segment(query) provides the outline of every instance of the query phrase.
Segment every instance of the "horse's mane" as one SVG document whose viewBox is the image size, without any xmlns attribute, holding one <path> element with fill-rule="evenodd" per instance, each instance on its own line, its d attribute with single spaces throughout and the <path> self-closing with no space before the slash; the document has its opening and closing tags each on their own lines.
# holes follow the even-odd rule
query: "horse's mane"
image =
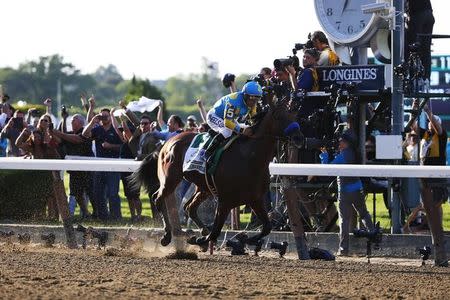
<svg viewBox="0 0 450 300">
<path fill-rule="evenodd" d="M 269 111 L 270 109 L 271 108 L 267 105 L 265 105 L 261 107 L 261 108 L 257 113 L 256 115 L 251 118 L 251 127 L 255 133 L 257 131 L 262 122 L 262 121 Z"/>
</svg>

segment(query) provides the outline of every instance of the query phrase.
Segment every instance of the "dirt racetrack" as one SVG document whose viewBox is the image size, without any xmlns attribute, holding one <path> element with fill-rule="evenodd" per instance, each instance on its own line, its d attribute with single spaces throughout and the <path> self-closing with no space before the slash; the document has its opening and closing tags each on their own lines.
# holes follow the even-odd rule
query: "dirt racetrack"
<svg viewBox="0 0 450 300">
<path fill-rule="evenodd" d="M 448 299 L 450 283 L 450 269 L 433 267 L 429 265 L 421 267 L 419 260 L 397 260 L 375 259 L 370 266 L 362 259 L 339 259 L 334 262 L 310 261 L 302 261 L 272 257 L 236 256 L 227 254 L 199 254 L 199 260 L 182 260 L 170 259 L 147 252 L 133 253 L 109 252 L 109 257 L 104 250 L 72 250 L 57 248 L 44 248 L 40 245 L 23 246 L 18 244 L 10 245 L 0 244 L 0 299 L 82 299 L 197 298 L 331 298 L 382 298 L 386 299 L 425 298 Z"/>
</svg>

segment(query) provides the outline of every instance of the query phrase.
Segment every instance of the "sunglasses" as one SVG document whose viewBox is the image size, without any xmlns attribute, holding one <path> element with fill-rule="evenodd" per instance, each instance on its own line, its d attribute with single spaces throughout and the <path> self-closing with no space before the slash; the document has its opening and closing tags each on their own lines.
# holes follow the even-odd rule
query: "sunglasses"
<svg viewBox="0 0 450 300">
<path fill-rule="evenodd" d="M 150 122 L 140 122 L 140 125 L 146 125 L 150 124 Z"/>
<path fill-rule="evenodd" d="M 46 119 L 41 119 L 40 121 L 46 122 L 49 123 L 50 121 Z"/>
</svg>

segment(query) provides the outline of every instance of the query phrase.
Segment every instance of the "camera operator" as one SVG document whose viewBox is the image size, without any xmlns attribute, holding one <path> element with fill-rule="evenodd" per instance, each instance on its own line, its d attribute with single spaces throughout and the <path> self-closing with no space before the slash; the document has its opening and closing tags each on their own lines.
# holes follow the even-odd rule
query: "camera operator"
<svg viewBox="0 0 450 300">
<path fill-rule="evenodd" d="M 282 176 L 282 195 L 285 200 L 286 204 L 289 221 L 289 226 L 293 233 L 295 240 L 297 253 L 300 260 L 306 260 L 310 259 L 309 253 L 304 232 L 303 221 L 300 213 L 301 207 L 299 196 L 303 201 L 307 196 L 303 192 L 295 187 L 296 181 L 296 177 Z M 296 86 L 295 82 L 296 76 L 296 71 L 291 60 L 275 60 L 274 62 L 275 78 L 278 88 L 276 95 L 279 99 L 286 97 L 290 99 L 291 97 L 291 93 L 295 91 Z M 289 144 L 285 150 L 288 163 L 299 163 L 298 148 Z M 278 61 L 282 63 L 275 63 Z"/>
<path fill-rule="evenodd" d="M 57 147 L 60 141 L 54 134 L 53 126 L 50 115 L 45 114 L 40 119 L 37 128 L 32 133 L 26 126 L 22 131 L 16 141 L 16 146 L 32 154 L 34 159 L 59 159 L 60 155 L 57 151 Z M 63 180 L 62 171 L 52 171 L 52 185 L 53 191 L 48 202 L 48 211 L 51 218 L 58 218 L 58 211 L 63 222 L 66 238 L 67 246 L 70 248 L 77 248 L 75 233 L 73 227 L 72 220 L 70 216 Z"/>
<path fill-rule="evenodd" d="M 435 22 L 431 2 L 430 0 L 423 0 L 419 1 L 415 0 L 407 0 L 405 3 L 405 10 L 407 14 L 405 33 L 406 33 L 405 54 L 405 59 L 409 58 L 409 45 L 417 42 L 420 43 L 419 49 L 419 53 L 424 69 L 423 80 L 429 80 L 431 71 L 431 36 L 416 36 L 419 34 L 426 34 L 431 35 L 433 31 L 433 27 Z"/>
<path fill-rule="evenodd" d="M 340 64 L 340 60 L 338 56 L 330 47 L 328 43 L 328 40 L 326 36 L 323 32 L 319 31 L 316 31 L 312 33 L 310 38 L 313 43 L 315 49 L 316 49 L 321 52 L 320 53 L 320 58 L 318 62 L 318 66 L 324 66 L 322 67 L 331 66 L 335 66 Z"/>
<path fill-rule="evenodd" d="M 371 218 L 366 206 L 362 183 L 358 177 L 345 177 L 337 176 L 338 186 L 339 216 L 340 238 L 338 255 L 344 256 L 348 256 L 349 252 L 349 242 L 350 220 L 352 215 L 353 207 L 356 209 L 364 225 L 368 231 L 372 231 L 374 228 Z M 322 164 L 353 164 L 358 161 L 357 157 L 356 140 L 350 132 L 347 132 L 342 134 L 339 140 L 339 153 L 330 163 L 328 153 L 324 147 L 320 156 Z"/>
<path fill-rule="evenodd" d="M 442 221 L 443 221 L 442 203 L 446 201 L 448 197 L 447 184 L 446 180 L 439 179 L 421 178 L 420 180 L 422 201 L 427 215 L 432 235 L 432 240 L 435 250 L 435 266 L 448 266 L 448 259 L 447 259 Z M 423 109 L 429 121 L 428 125 L 428 129 L 419 128 L 417 122 L 413 125 L 415 133 L 416 131 L 421 139 L 420 146 L 420 165 L 446 165 L 446 155 L 447 133 L 443 128 L 439 117 L 433 114 L 427 104 Z M 417 109 L 417 101 L 412 109 Z"/>
<path fill-rule="evenodd" d="M 304 68 L 299 75 L 296 87 L 299 89 L 305 90 L 306 92 L 317 91 L 319 90 L 319 79 L 318 74 L 316 68 L 318 66 L 318 62 L 320 57 L 320 53 L 316 49 L 312 48 L 313 49 L 304 49 L 304 52 L 302 62 Z"/>
</svg>

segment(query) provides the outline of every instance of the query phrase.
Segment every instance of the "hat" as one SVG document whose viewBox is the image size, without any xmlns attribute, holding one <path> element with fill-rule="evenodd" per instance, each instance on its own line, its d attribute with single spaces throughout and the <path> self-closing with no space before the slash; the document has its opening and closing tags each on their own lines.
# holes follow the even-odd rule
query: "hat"
<svg viewBox="0 0 450 300">
<path fill-rule="evenodd" d="M 191 121 L 196 122 L 197 121 L 195 116 L 194 115 L 190 115 L 187 117 L 187 121 Z"/>
</svg>

